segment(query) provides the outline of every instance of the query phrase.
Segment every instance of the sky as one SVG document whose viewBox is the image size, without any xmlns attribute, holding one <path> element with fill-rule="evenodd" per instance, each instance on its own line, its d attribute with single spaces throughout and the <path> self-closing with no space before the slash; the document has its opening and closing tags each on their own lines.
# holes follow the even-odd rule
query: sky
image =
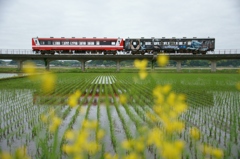
<svg viewBox="0 0 240 159">
<path fill-rule="evenodd" d="M 31 49 L 31 37 L 101 37 L 142 38 L 140 37 L 149 38 L 153 37 L 158 38 L 166 37 L 170 38 L 174 37 L 179 38 L 186 37 L 190 38 L 194 37 L 203 38 L 215 38 L 216 42 L 215 49 L 240 49 L 240 0 L 0 0 L 0 49 Z"/>
</svg>

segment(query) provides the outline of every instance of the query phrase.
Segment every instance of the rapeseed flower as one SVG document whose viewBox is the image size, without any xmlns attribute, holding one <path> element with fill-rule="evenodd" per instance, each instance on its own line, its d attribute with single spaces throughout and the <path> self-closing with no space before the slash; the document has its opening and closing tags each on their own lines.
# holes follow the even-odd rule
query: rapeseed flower
<svg viewBox="0 0 240 159">
<path fill-rule="evenodd" d="M 194 127 L 193 126 L 190 130 L 190 136 L 195 140 L 199 140 L 200 138 L 200 132 L 198 128 Z"/>
<path fill-rule="evenodd" d="M 142 70 L 146 69 L 148 62 L 148 60 L 144 59 L 145 60 L 140 60 L 136 59 L 134 62 L 134 66 L 139 69 Z"/>
<path fill-rule="evenodd" d="M 41 79 L 42 81 L 42 87 L 41 87 L 43 91 L 43 92 L 48 93 L 50 93 L 54 91 L 55 87 L 56 80 L 56 76 L 52 73 L 48 72 L 44 72 Z"/>
<path fill-rule="evenodd" d="M 169 61 L 169 56 L 167 55 L 162 54 L 157 56 L 157 61 L 158 65 L 162 67 L 167 65 Z"/>
<path fill-rule="evenodd" d="M 140 79 L 142 79 L 142 80 L 146 78 L 148 74 L 146 71 L 147 63 L 148 65 L 148 60 L 144 59 L 145 60 L 138 60 L 138 59 L 134 61 L 134 66 L 140 70 L 139 73 Z"/>
<path fill-rule="evenodd" d="M 49 127 L 50 132 L 55 132 L 58 127 L 59 127 L 62 122 L 62 120 L 56 116 L 52 118 L 52 121 L 50 126 Z"/>
<path fill-rule="evenodd" d="M 75 107 L 78 103 L 78 101 L 81 95 L 81 93 L 78 89 L 76 92 L 69 96 L 68 101 L 68 105 L 71 107 Z"/>
<path fill-rule="evenodd" d="M 239 91 L 240 89 L 240 82 L 238 82 L 236 86 Z"/>
<path fill-rule="evenodd" d="M 126 95 L 122 94 L 119 95 L 119 100 L 121 104 L 126 104 L 127 100 L 127 99 Z"/>
<path fill-rule="evenodd" d="M 24 69 L 23 67 L 23 72 L 29 75 L 32 75 L 36 73 L 36 67 L 34 63 L 32 62 L 26 62 Z"/>
</svg>

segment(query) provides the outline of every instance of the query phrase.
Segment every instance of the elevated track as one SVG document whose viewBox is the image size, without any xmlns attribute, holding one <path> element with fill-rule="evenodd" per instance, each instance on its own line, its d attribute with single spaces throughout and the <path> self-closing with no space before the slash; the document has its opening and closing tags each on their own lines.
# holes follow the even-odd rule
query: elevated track
<svg viewBox="0 0 240 159">
<path fill-rule="evenodd" d="M 85 62 L 89 60 L 111 60 L 116 61 L 117 71 L 121 70 L 120 69 L 120 62 L 125 60 L 146 59 L 153 62 L 157 60 L 156 59 L 158 55 L 156 54 L 147 54 L 143 55 L 137 54 L 134 55 L 130 54 L 120 54 L 114 55 L 108 54 L 110 55 L 96 54 L 67 54 L 67 53 L 51 55 L 43 55 L 34 53 L 32 50 L 23 50 L 9 49 L 1 50 L 0 48 L 0 59 L 10 60 L 14 60 L 18 61 L 18 69 L 21 70 L 23 61 L 30 60 L 44 60 L 46 68 L 48 71 L 50 68 L 50 62 L 56 60 L 77 60 L 81 62 L 81 67 L 83 72 L 85 69 Z M 168 54 L 170 60 L 175 60 L 177 63 L 177 71 L 181 71 L 181 61 L 186 60 L 207 60 L 211 61 L 211 70 L 212 72 L 216 72 L 216 61 L 221 60 L 228 59 L 240 59 L 240 50 L 235 49 L 231 49 L 229 50 L 216 50 L 213 52 L 208 52 L 205 55 L 199 54 L 194 55 L 189 53 L 168 53 L 167 56 Z"/>
</svg>

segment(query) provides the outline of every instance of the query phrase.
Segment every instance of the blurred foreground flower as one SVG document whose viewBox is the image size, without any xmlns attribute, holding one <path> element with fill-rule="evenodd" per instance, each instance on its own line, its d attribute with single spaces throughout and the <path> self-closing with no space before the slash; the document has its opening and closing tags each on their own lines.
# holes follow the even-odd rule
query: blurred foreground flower
<svg viewBox="0 0 240 159">
<path fill-rule="evenodd" d="M 71 107 L 75 107 L 78 103 L 78 101 L 81 95 L 81 93 L 78 89 L 76 92 L 69 96 L 68 101 L 68 105 Z"/>
<path fill-rule="evenodd" d="M 44 93 L 50 93 L 54 91 L 55 87 L 56 76 L 52 73 L 48 72 L 44 72 L 41 79 L 42 79 L 42 89 Z"/>
<path fill-rule="evenodd" d="M 214 157 L 215 158 L 219 159 L 223 158 L 224 155 L 222 150 L 218 148 L 214 148 L 211 146 L 207 145 L 203 145 L 201 148 L 203 153 L 206 155 L 209 155 Z"/>
<path fill-rule="evenodd" d="M 0 150 L 0 159 L 29 159 L 32 157 L 28 156 L 26 147 L 21 147 L 16 150 L 14 155 L 9 154 L 11 153 L 5 152 L 1 152 Z"/>
<path fill-rule="evenodd" d="M 34 63 L 32 62 L 26 62 L 23 68 L 23 72 L 29 75 L 34 75 L 32 74 L 36 73 L 36 67 Z"/>
<path fill-rule="evenodd" d="M 158 65 L 162 67 L 167 65 L 169 61 L 169 56 L 167 55 L 162 54 L 157 56 L 157 61 Z"/>
<path fill-rule="evenodd" d="M 145 59 L 143 60 L 138 60 L 137 58 L 134 62 L 134 66 L 139 69 L 142 70 L 144 70 L 147 66 L 148 62 L 149 61 Z"/>
<path fill-rule="evenodd" d="M 134 61 L 134 66 L 139 69 L 140 69 L 139 73 L 140 79 L 145 79 L 147 76 L 146 68 L 148 63 L 148 60 L 144 59 L 145 60 L 138 60 L 138 59 Z"/>
<path fill-rule="evenodd" d="M 122 94 L 119 95 L 119 100 L 121 104 L 126 104 L 127 100 L 127 99 L 126 95 Z"/>
<path fill-rule="evenodd" d="M 190 129 L 190 136 L 195 140 L 199 140 L 200 138 L 200 131 L 195 127 L 194 127 Z"/>
<path fill-rule="evenodd" d="M 238 82 L 236 86 L 239 91 L 240 89 L 240 82 Z"/>
<path fill-rule="evenodd" d="M 97 139 L 95 140 L 92 138 L 90 134 L 94 132 L 96 132 L 97 126 L 97 121 L 94 121 L 84 120 L 82 124 L 82 128 L 77 131 L 69 130 L 65 133 L 65 139 L 72 142 L 69 142 L 65 144 L 63 144 L 62 149 L 62 151 L 66 153 L 68 155 L 74 158 L 84 158 L 88 155 L 94 155 L 99 151 L 101 150 L 101 144 L 100 140 L 102 139 L 104 135 L 104 131 L 102 129 L 98 129 L 97 135 Z"/>
</svg>

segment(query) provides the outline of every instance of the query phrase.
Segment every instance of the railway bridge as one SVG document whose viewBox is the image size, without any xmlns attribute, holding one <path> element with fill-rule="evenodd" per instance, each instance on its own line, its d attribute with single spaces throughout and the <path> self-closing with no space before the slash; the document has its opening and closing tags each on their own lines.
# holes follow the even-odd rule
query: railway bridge
<svg viewBox="0 0 240 159">
<path fill-rule="evenodd" d="M 36 54 L 30 50 L 0 50 L 0 59 L 3 59 L 14 60 L 18 61 L 18 69 L 21 70 L 23 62 L 27 60 L 42 60 L 45 62 L 45 66 L 48 71 L 50 68 L 50 62 L 56 60 L 77 60 L 81 62 L 81 67 L 82 71 L 85 71 L 85 65 L 86 61 L 91 60 L 112 60 L 116 62 L 116 70 L 119 71 L 120 69 L 120 62 L 125 60 L 146 59 L 152 62 L 152 69 L 154 69 L 153 64 L 153 62 L 155 62 L 158 55 L 154 54 L 137 55 L 125 54 L 112 55 L 94 54 L 64 54 L 46 55 Z M 240 50 L 234 49 L 235 50 L 232 49 L 228 50 L 216 50 L 213 52 L 208 52 L 207 54 L 203 55 L 199 54 L 195 55 L 186 53 L 177 54 L 179 53 L 168 53 L 169 59 L 177 62 L 176 68 L 179 73 L 181 70 L 181 62 L 184 60 L 207 60 L 211 61 L 211 70 L 212 72 L 216 72 L 216 63 L 218 60 L 231 59 L 240 59 Z"/>
</svg>

